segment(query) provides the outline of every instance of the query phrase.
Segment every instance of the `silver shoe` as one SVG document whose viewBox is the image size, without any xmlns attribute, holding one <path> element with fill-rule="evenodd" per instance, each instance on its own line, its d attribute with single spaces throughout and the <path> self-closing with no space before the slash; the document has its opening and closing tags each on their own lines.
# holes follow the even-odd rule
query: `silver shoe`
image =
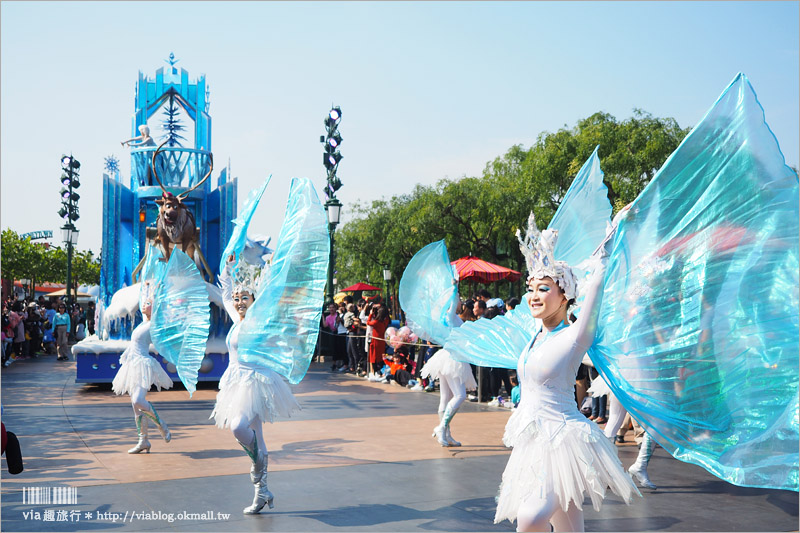
<svg viewBox="0 0 800 533">
<path fill-rule="evenodd" d="M 254 482 L 255 488 L 254 498 L 252 504 L 243 510 L 243 514 L 258 514 L 266 504 L 270 509 L 274 508 L 274 495 L 268 489 L 267 480 L 268 458 L 268 454 L 263 453 L 259 453 L 256 463 L 254 464 L 256 481 Z"/>
<path fill-rule="evenodd" d="M 147 437 L 148 437 L 147 418 L 140 414 L 135 416 L 139 440 L 136 446 L 128 450 L 127 454 L 137 454 L 143 451 L 150 453 L 151 445 Z"/>
<path fill-rule="evenodd" d="M 449 445 L 449 446 L 456 447 L 460 447 L 461 443 L 453 439 L 451 433 L 449 424 L 446 428 L 444 436 Z"/>
<path fill-rule="evenodd" d="M 443 447 L 448 447 L 450 446 L 449 442 L 445 439 L 446 427 L 438 426 L 434 430 L 434 435 L 438 443 Z"/>
<path fill-rule="evenodd" d="M 251 505 L 243 509 L 243 514 L 258 514 L 266 504 L 270 509 L 274 508 L 274 496 L 268 489 L 267 482 L 268 460 L 268 453 L 262 453 L 258 447 L 258 443 L 255 431 L 253 431 L 253 439 L 249 446 L 236 439 L 251 459 L 252 464 L 250 474 L 251 481 L 255 487 L 255 492 L 253 501 Z"/>
<path fill-rule="evenodd" d="M 640 486 L 653 490 L 657 490 L 657 486 L 650 480 L 646 470 L 642 468 L 637 462 L 629 468 L 628 472 L 636 482 L 638 482 Z"/>
</svg>

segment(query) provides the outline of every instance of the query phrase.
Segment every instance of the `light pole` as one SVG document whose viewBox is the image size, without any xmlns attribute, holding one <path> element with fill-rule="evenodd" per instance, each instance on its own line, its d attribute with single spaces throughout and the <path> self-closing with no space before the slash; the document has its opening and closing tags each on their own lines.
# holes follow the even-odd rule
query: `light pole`
<svg viewBox="0 0 800 533">
<path fill-rule="evenodd" d="M 335 229 L 339 222 L 342 204 L 335 198 L 331 198 L 326 202 L 325 207 L 327 214 L 329 226 L 328 225 L 330 240 L 330 251 L 327 278 L 327 287 L 326 302 L 332 302 L 334 294 L 334 265 L 335 261 L 334 240 Z"/>
<path fill-rule="evenodd" d="M 75 227 L 74 222 L 80 218 L 77 202 L 81 196 L 73 190 L 80 187 L 79 176 L 80 162 L 71 155 L 63 155 L 61 160 L 63 173 L 61 177 L 61 183 L 63 187 L 60 192 L 62 202 L 62 206 L 58 213 L 61 218 L 65 220 L 65 225 L 61 227 L 63 241 L 67 246 L 67 273 L 66 296 L 67 305 L 71 307 L 71 273 L 73 248 L 77 243 L 79 230 Z"/>
<path fill-rule="evenodd" d="M 389 301 L 389 284 L 391 280 L 392 273 L 388 265 L 384 265 L 383 270 L 383 276 L 385 283 L 385 302 L 387 309 L 391 316 L 391 309 Z"/>
<path fill-rule="evenodd" d="M 29 285 L 31 281 L 30 279 L 21 279 L 19 280 L 23 287 L 23 291 L 24 295 L 23 299 L 26 299 L 28 295 Z"/>
<path fill-rule="evenodd" d="M 71 299 L 72 271 L 71 273 L 73 251 L 73 247 L 77 245 L 79 230 L 71 223 L 62 227 L 62 239 L 67 247 L 67 277 L 66 298 L 68 309 L 70 309 L 72 301 Z"/>
<path fill-rule="evenodd" d="M 327 181 L 325 189 L 326 201 L 325 206 L 329 223 L 330 249 L 327 280 L 327 289 L 326 300 L 332 303 L 334 294 L 334 282 L 333 277 L 335 270 L 335 261 L 334 238 L 335 229 L 340 220 L 342 204 L 335 196 L 336 191 L 343 185 L 337 175 L 338 165 L 342 157 L 338 149 L 343 139 L 337 130 L 342 116 L 341 109 L 337 106 L 333 106 L 324 120 L 327 136 L 320 136 L 320 142 L 324 144 L 323 163 L 327 171 Z"/>
</svg>

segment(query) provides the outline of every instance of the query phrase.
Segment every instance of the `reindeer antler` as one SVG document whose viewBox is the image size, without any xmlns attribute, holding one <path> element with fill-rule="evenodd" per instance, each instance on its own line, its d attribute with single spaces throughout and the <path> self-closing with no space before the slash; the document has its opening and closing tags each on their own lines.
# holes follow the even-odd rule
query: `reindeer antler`
<svg viewBox="0 0 800 533">
<path fill-rule="evenodd" d="M 180 201 L 188 195 L 192 191 L 199 187 L 208 179 L 211 174 L 213 170 L 213 154 L 209 153 L 209 159 L 210 167 L 208 171 L 204 177 L 194 186 L 186 191 L 185 191 L 177 196 L 178 200 Z"/>
<path fill-rule="evenodd" d="M 182 201 L 188 194 L 202 185 L 210 176 L 213 170 L 213 154 L 209 153 L 209 158 L 210 168 L 204 177 L 196 185 L 176 196 L 179 201 Z M 156 157 L 161 151 L 163 147 L 169 140 L 165 140 L 162 144 L 158 146 L 152 157 L 152 167 L 156 180 L 164 193 L 167 194 L 168 192 L 164 187 L 157 174 L 155 160 L 156 162 Z"/>
<path fill-rule="evenodd" d="M 169 139 L 166 139 L 162 144 L 158 146 L 152 157 L 152 162 L 151 166 L 155 177 L 159 185 L 162 189 L 163 193 L 169 193 L 164 187 L 157 174 L 156 167 L 156 157 L 161 150 L 163 146 L 167 143 Z"/>
</svg>

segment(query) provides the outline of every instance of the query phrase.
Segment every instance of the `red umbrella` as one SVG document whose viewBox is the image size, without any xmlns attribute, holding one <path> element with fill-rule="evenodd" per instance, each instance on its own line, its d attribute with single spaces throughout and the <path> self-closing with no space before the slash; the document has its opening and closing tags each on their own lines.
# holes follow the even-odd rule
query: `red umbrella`
<svg viewBox="0 0 800 533">
<path fill-rule="evenodd" d="M 341 292 L 372 291 L 381 291 L 382 289 L 370 285 L 362 282 L 353 285 L 347 288 L 341 290 Z"/>
<path fill-rule="evenodd" d="M 473 256 L 466 256 L 450 263 L 455 266 L 460 281 L 469 280 L 484 283 L 496 282 L 501 280 L 516 281 L 521 278 L 521 273 L 511 269 L 487 262 Z"/>
</svg>

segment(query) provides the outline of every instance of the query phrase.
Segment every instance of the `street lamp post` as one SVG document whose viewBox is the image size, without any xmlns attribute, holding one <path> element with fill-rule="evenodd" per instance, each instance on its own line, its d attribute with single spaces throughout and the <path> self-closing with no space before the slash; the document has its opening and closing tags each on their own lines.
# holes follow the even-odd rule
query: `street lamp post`
<svg viewBox="0 0 800 533">
<path fill-rule="evenodd" d="M 383 276 L 385 283 L 385 302 L 387 310 L 391 315 L 392 310 L 389 303 L 389 284 L 391 280 L 392 274 L 390 269 L 388 265 L 384 265 L 383 270 Z"/>
<path fill-rule="evenodd" d="M 71 295 L 72 281 L 72 272 L 71 272 L 73 252 L 73 247 L 77 245 L 79 230 L 72 224 L 70 223 L 62 227 L 62 238 L 67 247 L 67 275 L 66 298 L 68 309 L 70 309 L 72 301 Z"/>
<path fill-rule="evenodd" d="M 75 227 L 74 222 L 80 218 L 77 202 L 81 196 L 73 190 L 80 187 L 79 176 L 80 162 L 71 155 L 63 155 L 61 160 L 63 172 L 61 178 L 61 183 L 63 187 L 60 192 L 62 202 L 62 206 L 58 213 L 61 218 L 65 220 L 65 225 L 61 227 L 63 241 L 67 246 L 67 273 L 66 296 L 67 305 L 71 307 L 71 292 L 72 278 L 71 273 L 73 248 L 77 243 L 79 230 Z"/>
<path fill-rule="evenodd" d="M 342 157 L 338 149 L 343 139 L 337 130 L 342 116 L 341 109 L 337 106 L 333 106 L 324 120 L 327 136 L 320 136 L 320 142 L 324 143 L 323 163 L 327 171 L 327 181 L 325 189 L 326 200 L 325 207 L 327 212 L 330 241 L 329 263 L 328 267 L 326 300 L 332 303 L 334 294 L 334 283 L 335 261 L 334 238 L 335 229 L 340 221 L 342 204 L 335 196 L 336 191 L 343 185 L 337 175 L 338 165 Z"/>
<path fill-rule="evenodd" d="M 326 301 L 330 302 L 333 301 L 334 292 L 334 274 L 335 262 L 334 239 L 335 229 L 339 222 L 342 204 L 335 198 L 331 198 L 325 203 L 325 208 L 327 212 L 329 227 L 328 225 L 330 240 L 330 251 L 327 278 L 327 288 Z"/>
<path fill-rule="evenodd" d="M 24 294 L 23 299 L 27 298 L 28 294 L 29 286 L 31 280 L 26 278 L 25 279 L 21 279 L 19 280 L 23 287 L 23 292 Z"/>
</svg>

